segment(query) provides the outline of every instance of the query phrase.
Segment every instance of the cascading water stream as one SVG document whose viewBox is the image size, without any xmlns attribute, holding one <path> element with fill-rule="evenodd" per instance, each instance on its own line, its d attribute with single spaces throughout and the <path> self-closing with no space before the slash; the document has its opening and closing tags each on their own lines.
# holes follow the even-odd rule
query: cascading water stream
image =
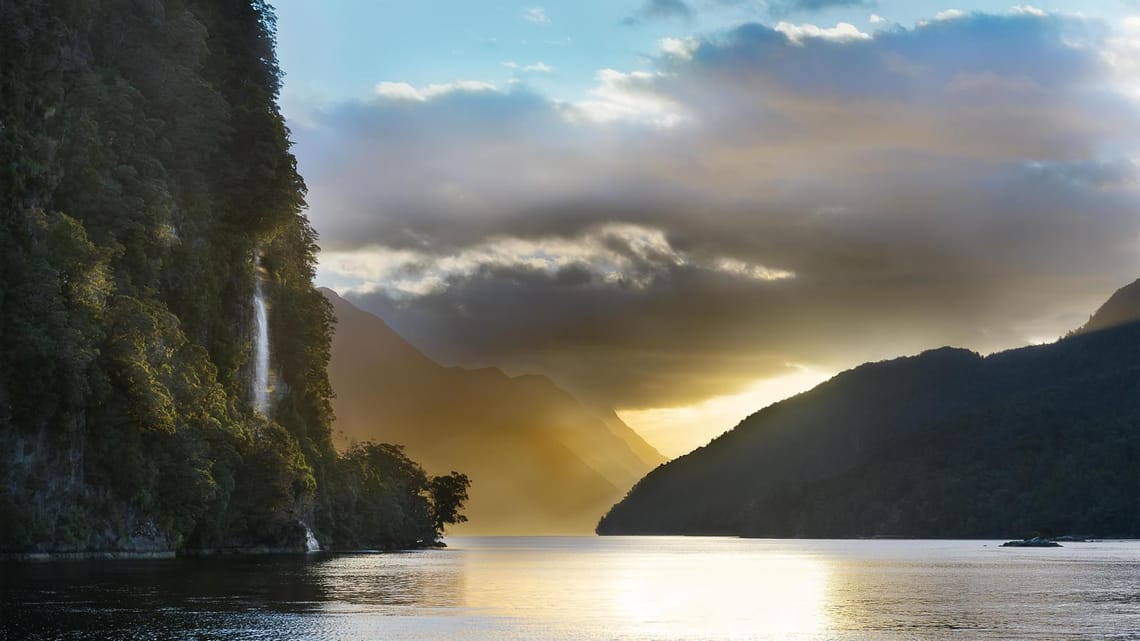
<svg viewBox="0 0 1140 641">
<path fill-rule="evenodd" d="M 256 411 L 268 418 L 270 389 L 270 353 L 268 312 L 264 289 L 264 271 L 260 264 L 260 254 L 256 258 L 254 297 L 253 295 L 254 325 L 253 348 L 254 357 L 252 383 L 252 403 Z M 298 521 L 304 532 L 303 548 L 306 553 L 319 552 L 320 548 L 319 542 L 309 526 L 303 521 Z"/>
<path fill-rule="evenodd" d="M 311 529 L 308 525 L 302 522 L 305 532 L 305 552 L 308 553 L 319 552 L 321 549 L 318 541 Z"/>
<path fill-rule="evenodd" d="M 269 358 L 270 354 L 269 339 L 268 316 L 263 285 L 263 278 L 259 265 L 255 275 L 255 285 L 253 302 L 254 312 L 254 360 L 252 390 L 252 399 L 255 410 L 264 415 L 268 413 L 269 390 Z"/>
</svg>

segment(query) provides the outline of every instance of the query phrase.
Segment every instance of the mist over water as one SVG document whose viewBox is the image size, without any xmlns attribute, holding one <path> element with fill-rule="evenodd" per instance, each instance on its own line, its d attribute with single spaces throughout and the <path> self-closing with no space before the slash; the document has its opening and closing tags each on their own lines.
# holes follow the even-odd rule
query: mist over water
<svg viewBox="0 0 1140 641">
<path fill-rule="evenodd" d="M 814 541 L 655 537 L 493 537 L 450 539 L 448 549 L 400 553 L 296 556 L 135 562 L 12 564 L 2 566 L 0 639 L 204 639 L 433 640 L 550 639 L 570 641 L 620 640 L 627 641 L 708 639 L 822 641 L 1140 639 L 1140 542 L 1075 543 L 1056 549 L 1004 549 L 985 541 Z"/>
</svg>

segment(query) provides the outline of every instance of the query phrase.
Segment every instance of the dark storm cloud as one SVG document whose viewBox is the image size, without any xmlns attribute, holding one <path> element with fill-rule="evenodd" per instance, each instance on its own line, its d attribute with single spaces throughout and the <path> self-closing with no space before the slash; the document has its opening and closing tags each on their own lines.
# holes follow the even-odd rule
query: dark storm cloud
<svg viewBox="0 0 1140 641">
<path fill-rule="evenodd" d="M 870 34 L 802 25 L 749 26 L 697 42 L 671 41 L 653 73 L 602 72 L 589 99 L 563 104 L 526 91 L 492 91 L 475 85 L 435 88 L 387 87 L 373 102 L 341 105 L 296 128 L 298 150 L 311 191 L 312 216 L 325 248 L 320 276 L 443 361 L 547 371 L 564 383 L 621 407 L 665 406 L 730 392 L 799 363 L 831 369 L 947 343 L 987 350 L 1055 336 L 1114 289 L 1140 275 L 1135 105 L 1114 89 L 1113 69 L 1105 62 L 1103 27 L 1074 19 L 1021 15 L 965 17 Z"/>
<path fill-rule="evenodd" d="M 519 371 L 553 371 L 589 397 L 612 401 L 617 396 L 634 405 L 651 405 L 666 396 L 677 401 L 699 400 L 758 378 L 784 372 L 788 366 L 780 356 L 744 353 L 724 341 L 724 334 L 733 330 L 732 323 L 708 322 L 730 296 L 769 300 L 778 295 L 780 284 L 731 281 L 703 269 L 654 263 L 636 267 L 626 283 L 605 283 L 586 268 L 568 268 L 551 274 L 520 268 L 483 268 L 457 278 L 445 289 L 402 303 L 380 292 L 356 297 L 358 303 L 396 321 L 396 329 L 416 343 L 433 346 L 437 356 L 472 363 L 509 363 Z M 677 297 L 685 297 L 694 308 L 694 313 L 678 313 Z M 654 274 L 652 286 L 635 285 L 637 275 Z M 455 318 L 462 318 L 463 334 L 455 334 Z"/>
</svg>

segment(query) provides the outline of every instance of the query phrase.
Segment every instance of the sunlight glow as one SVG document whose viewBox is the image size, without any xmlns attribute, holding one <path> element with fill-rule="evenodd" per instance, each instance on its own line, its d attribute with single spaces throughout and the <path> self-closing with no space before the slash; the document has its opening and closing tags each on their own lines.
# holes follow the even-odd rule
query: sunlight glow
<svg viewBox="0 0 1140 641">
<path fill-rule="evenodd" d="M 741 393 L 712 398 L 690 406 L 625 410 L 617 412 L 621 419 L 666 456 L 675 457 L 686 453 L 728 430 L 757 410 L 812 388 L 831 377 L 835 373 L 797 365 L 793 372 L 782 376 L 760 379 Z"/>
</svg>

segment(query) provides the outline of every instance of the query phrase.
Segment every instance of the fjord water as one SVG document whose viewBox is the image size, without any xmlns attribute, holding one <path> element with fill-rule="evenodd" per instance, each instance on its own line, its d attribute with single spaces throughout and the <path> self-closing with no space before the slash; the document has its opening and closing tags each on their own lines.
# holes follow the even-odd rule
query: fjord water
<svg viewBox="0 0 1140 641">
<path fill-rule="evenodd" d="M 0 565 L 0 639 L 230 639 L 395 640 L 548 639 L 563 640 L 768 639 L 783 640 L 1140 639 L 1140 542 L 1073 543 L 1054 549 L 1001 549 L 992 541 L 813 541 L 662 537 L 542 538 L 452 538 L 449 548 L 400 553 L 131 561 L 27 563 Z"/>
</svg>

